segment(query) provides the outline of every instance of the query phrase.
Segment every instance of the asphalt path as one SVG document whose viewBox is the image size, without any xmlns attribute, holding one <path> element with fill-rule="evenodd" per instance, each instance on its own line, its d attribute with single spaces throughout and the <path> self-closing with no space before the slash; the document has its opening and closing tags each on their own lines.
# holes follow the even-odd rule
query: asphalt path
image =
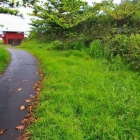
<svg viewBox="0 0 140 140">
<path fill-rule="evenodd" d="M 4 129 L 8 129 L 1 135 L 0 136 L 0 140 L 17 140 L 15 139 L 24 133 L 19 131 L 14 128 L 20 125 L 21 125 L 21 121 L 23 120 L 25 115 L 27 114 L 27 110 L 25 109 L 21 111 L 19 107 L 29 104 L 24 101 L 27 99 L 31 99 L 30 95 L 35 95 L 35 92 L 33 88 L 34 84 L 39 80 L 39 76 L 36 73 L 38 72 L 38 68 L 37 61 L 31 54 L 25 51 L 12 48 L 8 48 L 11 54 L 11 61 L 8 67 L 5 72 L 0 78 L 0 130 Z"/>
</svg>

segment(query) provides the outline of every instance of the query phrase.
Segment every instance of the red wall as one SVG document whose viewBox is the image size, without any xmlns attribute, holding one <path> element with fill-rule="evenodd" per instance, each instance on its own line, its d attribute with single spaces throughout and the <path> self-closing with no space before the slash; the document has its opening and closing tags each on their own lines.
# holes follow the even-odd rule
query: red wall
<svg viewBox="0 0 140 140">
<path fill-rule="evenodd" d="M 4 44 L 8 44 L 8 39 L 14 39 L 14 40 L 13 44 L 17 44 L 17 39 L 19 39 L 23 40 L 24 38 L 24 33 L 12 32 L 6 32 L 3 38 L 3 42 Z"/>
</svg>

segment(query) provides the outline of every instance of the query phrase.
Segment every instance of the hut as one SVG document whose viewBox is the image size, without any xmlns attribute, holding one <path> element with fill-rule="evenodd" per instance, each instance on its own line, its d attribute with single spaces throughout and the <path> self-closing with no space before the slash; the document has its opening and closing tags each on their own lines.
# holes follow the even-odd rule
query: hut
<svg viewBox="0 0 140 140">
<path fill-rule="evenodd" d="M 7 44 L 16 45 L 21 44 L 22 40 L 23 42 L 24 36 L 24 32 L 22 31 L 14 31 L 10 30 L 12 31 L 8 30 L 6 31 L 2 31 L 1 35 L 0 36 L 2 39 L 3 40 L 3 44 Z"/>
</svg>

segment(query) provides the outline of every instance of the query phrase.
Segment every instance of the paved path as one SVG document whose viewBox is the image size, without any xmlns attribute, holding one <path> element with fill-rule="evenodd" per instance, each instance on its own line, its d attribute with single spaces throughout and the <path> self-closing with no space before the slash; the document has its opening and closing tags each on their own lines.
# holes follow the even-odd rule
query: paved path
<svg viewBox="0 0 140 140">
<path fill-rule="evenodd" d="M 0 130 L 6 128 L 8 129 L 4 134 L 0 135 L 0 140 L 17 140 L 15 139 L 23 133 L 15 129 L 16 126 L 19 126 L 24 117 L 27 113 L 27 111 L 25 110 L 21 111 L 19 106 L 26 105 L 28 104 L 23 100 L 30 99 L 30 95 L 35 95 L 34 88 L 33 90 L 33 85 L 39 80 L 39 76 L 36 74 L 38 70 L 37 63 L 36 59 L 31 55 L 29 53 L 22 50 L 21 50 L 9 48 L 8 49 L 11 53 L 11 62 L 10 64 L 3 75 L 3 76 L 0 77 Z M 28 80 L 27 82 L 23 82 L 23 80 Z M 18 91 L 19 88 L 22 88 L 22 90 Z"/>
</svg>

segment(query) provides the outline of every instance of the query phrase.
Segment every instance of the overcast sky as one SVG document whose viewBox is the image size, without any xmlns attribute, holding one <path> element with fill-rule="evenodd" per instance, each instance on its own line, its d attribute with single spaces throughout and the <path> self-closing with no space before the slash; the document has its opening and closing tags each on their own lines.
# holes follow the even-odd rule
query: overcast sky
<svg viewBox="0 0 140 140">
<path fill-rule="evenodd" d="M 31 28 L 30 27 L 28 24 L 30 21 L 30 17 L 26 15 L 28 14 L 26 13 L 31 13 L 32 9 L 31 11 L 31 8 L 23 8 L 23 7 L 19 10 L 22 14 L 23 12 L 24 18 L 25 19 L 16 16 L 3 14 L 0 14 L 0 24 L 4 25 L 4 27 L 2 28 L 9 30 L 16 30 L 23 31 L 27 31 Z M 101 0 L 83 0 L 86 1 L 90 4 L 92 4 L 94 2 L 101 2 Z M 114 0 L 114 3 L 120 3 L 121 0 Z M 1 27 L 0 30 L 2 30 Z"/>
<path fill-rule="evenodd" d="M 101 2 L 103 0 L 84 0 L 82 1 L 86 1 L 90 4 L 92 4 L 94 2 Z M 120 0 L 113 0 L 115 4 L 116 3 L 120 3 L 122 1 Z"/>
</svg>

